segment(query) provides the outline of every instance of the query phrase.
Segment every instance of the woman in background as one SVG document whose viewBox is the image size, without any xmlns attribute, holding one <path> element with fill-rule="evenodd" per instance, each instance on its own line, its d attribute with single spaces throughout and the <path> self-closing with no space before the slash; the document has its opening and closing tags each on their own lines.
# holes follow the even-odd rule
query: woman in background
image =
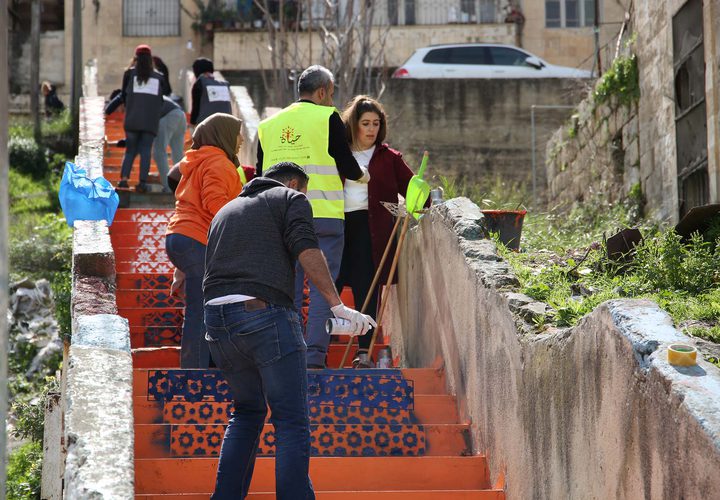
<svg viewBox="0 0 720 500">
<path fill-rule="evenodd" d="M 127 188 L 135 157 L 140 154 L 140 168 L 139 183 L 136 187 L 136 192 L 147 192 L 146 184 L 150 168 L 152 144 L 157 134 L 163 102 L 163 90 L 166 80 L 162 74 L 154 70 L 151 49 L 146 45 L 138 45 L 135 50 L 134 64 L 124 72 L 120 101 L 125 104 L 125 112 L 124 125 L 126 140 L 126 148 L 121 167 L 121 179 L 117 187 Z"/>
<path fill-rule="evenodd" d="M 239 163 L 237 155 L 243 141 L 241 133 L 242 121 L 231 115 L 217 113 L 198 124 L 193 134 L 191 147 L 179 163 L 180 179 L 175 194 L 175 211 L 169 221 L 166 236 L 166 251 L 171 261 L 177 268 L 172 288 L 173 292 L 184 283 L 185 311 L 181 343 L 181 368 L 209 368 L 210 355 L 205 336 L 202 283 L 205 269 L 205 253 L 209 226 L 215 214 L 229 201 L 238 196 L 242 188 L 242 182 L 237 170 Z"/>
<path fill-rule="evenodd" d="M 360 309 L 366 299 L 370 286 L 394 227 L 393 215 L 382 206 L 380 202 L 399 203 L 399 196 L 404 196 L 413 173 L 403 159 L 401 154 L 384 143 L 387 131 L 387 117 L 383 107 L 377 100 L 365 95 L 360 95 L 353 98 L 342 113 L 348 139 L 354 156 L 360 166 L 368 168 L 370 179 L 368 185 L 345 179 L 344 184 L 345 214 L 345 243 L 340 273 L 336 285 L 339 291 L 347 284 L 352 289 L 356 308 Z M 372 332 L 359 337 L 359 349 L 353 361 L 353 366 L 372 367 L 373 363 L 368 353 Z M 373 293 L 365 313 L 376 319 L 379 285 Z M 391 261 L 387 260 L 378 283 L 386 283 Z"/>
</svg>

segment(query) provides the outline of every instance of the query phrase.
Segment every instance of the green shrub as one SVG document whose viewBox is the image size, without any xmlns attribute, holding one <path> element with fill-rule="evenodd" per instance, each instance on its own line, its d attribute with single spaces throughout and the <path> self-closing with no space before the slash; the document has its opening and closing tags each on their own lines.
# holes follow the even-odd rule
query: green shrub
<svg viewBox="0 0 720 500">
<path fill-rule="evenodd" d="M 633 54 L 629 56 L 616 58 L 610 68 L 602 77 L 594 92 L 593 96 L 595 103 L 603 103 L 609 100 L 613 95 L 617 98 L 619 103 L 628 105 L 638 100 L 640 96 L 639 75 L 639 71 L 636 56 Z"/>
<path fill-rule="evenodd" d="M 69 271 L 71 267 L 72 253 L 72 231 L 65 222 L 64 218 L 55 214 L 45 214 L 37 220 L 37 224 L 26 234 L 18 234 L 10 240 L 10 266 L 14 273 L 23 272 L 33 276 L 47 276 L 48 272 Z"/>
<path fill-rule="evenodd" d="M 31 441 L 14 450 L 10 455 L 8 464 L 6 492 L 8 500 L 31 500 L 40 499 L 41 474 L 42 470 L 42 443 Z"/>
<path fill-rule="evenodd" d="M 22 173 L 32 175 L 35 179 L 40 179 L 48 173 L 48 167 L 45 150 L 31 138 L 23 137 L 11 137 L 8 144 L 10 167 Z"/>
<path fill-rule="evenodd" d="M 71 334 L 71 304 L 72 282 L 72 276 L 71 271 L 67 270 L 53 273 L 50 279 L 50 282 L 53 293 L 55 305 L 55 316 L 59 327 L 61 338 L 69 339 Z"/>
</svg>

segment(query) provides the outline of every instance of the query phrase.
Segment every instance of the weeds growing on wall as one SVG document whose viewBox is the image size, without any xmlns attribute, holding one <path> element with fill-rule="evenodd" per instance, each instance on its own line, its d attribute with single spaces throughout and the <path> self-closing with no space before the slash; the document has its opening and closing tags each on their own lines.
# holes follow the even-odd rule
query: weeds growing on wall
<svg viewBox="0 0 720 500">
<path fill-rule="evenodd" d="M 630 196 L 622 203 L 610 204 L 596 197 L 568 212 L 530 212 L 526 215 L 522 231 L 521 253 L 507 251 L 500 245 L 499 250 L 512 266 L 521 284 L 521 292 L 552 307 L 555 312 L 551 317 L 537 317 L 536 322 L 539 331 L 551 326 L 570 327 L 604 301 L 617 298 L 647 298 L 656 302 L 671 315 L 677 327 L 689 335 L 720 344 L 720 217 L 712 221 L 703 235 L 695 235 L 688 241 L 683 241 L 673 230 L 642 219 L 643 194 L 638 184 L 630 190 Z M 497 181 L 484 185 L 472 186 L 442 178 L 446 199 L 456 196 L 467 196 L 482 208 L 514 208 L 526 198 L 522 184 L 511 185 Z M 645 239 L 636 249 L 634 260 L 627 266 L 607 259 L 604 239 L 627 227 L 639 227 Z M 709 356 L 710 360 L 717 363 L 717 358 Z"/>
<path fill-rule="evenodd" d="M 608 101 L 611 97 L 615 97 L 621 104 L 627 105 L 637 101 L 640 97 L 639 72 L 636 54 L 629 54 L 631 55 L 617 57 L 609 69 L 602 77 L 593 94 L 594 101 L 597 103 L 603 103 Z"/>
</svg>

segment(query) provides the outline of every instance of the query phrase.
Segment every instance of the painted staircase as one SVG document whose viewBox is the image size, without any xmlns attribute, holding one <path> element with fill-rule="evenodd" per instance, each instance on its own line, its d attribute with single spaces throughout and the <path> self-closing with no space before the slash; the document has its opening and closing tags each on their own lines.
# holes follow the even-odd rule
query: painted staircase
<svg viewBox="0 0 720 500">
<path fill-rule="evenodd" d="M 308 371 L 311 424 L 311 475 L 318 499 L 391 499 L 504 500 L 503 483 L 491 487 L 486 457 L 471 454 L 469 424 L 459 420 L 455 398 L 447 393 L 443 372 L 436 369 L 394 369 L 356 370 L 349 368 Z M 136 499 L 207 499 L 213 490 L 218 456 L 231 405 L 227 386 L 219 370 L 179 370 L 179 342 L 182 320 L 182 301 L 169 295 L 172 269 L 164 250 L 164 233 L 171 210 L 151 209 L 119 209 L 110 230 L 116 261 L 116 297 L 120 315 L 129 320 L 134 371 L 135 489 Z M 274 498 L 274 438 L 272 426 L 266 424 L 261 437 L 249 499 Z M 328 366 L 339 366 L 345 343 L 331 343 Z M 108 151 L 106 171 L 113 172 L 116 155 Z M 107 123 L 108 138 L 118 133 L 117 124 Z"/>
</svg>

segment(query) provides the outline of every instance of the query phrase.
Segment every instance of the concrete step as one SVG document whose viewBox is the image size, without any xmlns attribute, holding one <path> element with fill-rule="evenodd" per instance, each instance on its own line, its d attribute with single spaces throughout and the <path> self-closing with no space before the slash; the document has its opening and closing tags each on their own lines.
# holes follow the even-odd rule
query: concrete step
<svg viewBox="0 0 720 500">
<path fill-rule="evenodd" d="M 133 347 L 132 351 L 133 359 L 133 367 L 138 368 L 180 368 L 180 347 L 175 345 L 163 345 L 159 347 Z M 129 319 L 131 328 L 135 326 L 141 326 L 139 321 L 146 321 L 145 326 L 173 326 L 180 327 L 182 323 L 182 309 L 177 309 L 174 313 L 169 310 L 155 310 L 166 312 L 144 314 L 142 309 L 135 309 L 136 313 L 131 313 L 132 309 L 124 309 L 119 312 L 120 315 Z M 345 343 L 331 343 L 328 350 L 328 366 L 332 368 L 339 367 L 345 348 Z M 143 332 L 130 339 L 132 344 L 143 343 L 148 336 Z M 373 349 L 373 356 L 376 360 L 380 349 L 387 347 L 387 343 L 377 342 Z M 352 356 L 358 347 L 356 343 L 346 360 L 345 368 L 351 368 Z M 141 320 L 136 319 L 142 316 Z M 146 332 L 151 334 L 155 332 Z"/>
<path fill-rule="evenodd" d="M 356 499 L 379 500 L 505 500 L 504 490 L 498 489 L 487 489 L 481 490 L 429 490 L 385 491 L 315 491 L 317 500 L 351 500 Z M 136 495 L 135 500 L 207 500 L 212 492 L 207 492 L 200 494 L 162 494 Z M 263 493 L 248 493 L 247 500 L 275 499 L 275 492 L 265 492 Z"/>
<path fill-rule="evenodd" d="M 315 488 L 319 491 L 345 491 L 349 488 L 361 491 L 380 491 L 389 492 L 415 490 L 419 491 L 446 490 L 477 490 L 490 488 L 487 464 L 485 456 L 455 457 L 313 457 L 310 462 L 310 474 Z M 158 458 L 146 459 L 138 458 L 135 462 L 136 494 L 206 493 L 213 490 L 217 466 L 217 458 Z M 274 458 L 269 457 L 257 457 L 250 492 L 275 492 Z"/>
</svg>

